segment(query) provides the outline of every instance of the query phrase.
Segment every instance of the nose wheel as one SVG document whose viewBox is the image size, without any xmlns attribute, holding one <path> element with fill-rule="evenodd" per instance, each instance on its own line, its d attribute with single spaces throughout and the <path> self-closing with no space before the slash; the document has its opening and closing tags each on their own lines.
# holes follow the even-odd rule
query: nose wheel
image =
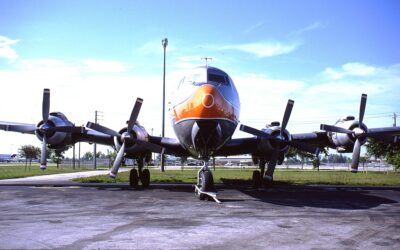
<svg viewBox="0 0 400 250">
<path fill-rule="evenodd" d="M 212 173 L 210 169 L 208 167 L 208 161 L 205 161 L 203 167 L 199 170 L 198 174 L 197 185 L 195 185 L 195 193 L 196 195 L 200 200 L 211 199 L 218 203 L 222 203 L 217 199 L 217 192 L 215 188 Z"/>
</svg>

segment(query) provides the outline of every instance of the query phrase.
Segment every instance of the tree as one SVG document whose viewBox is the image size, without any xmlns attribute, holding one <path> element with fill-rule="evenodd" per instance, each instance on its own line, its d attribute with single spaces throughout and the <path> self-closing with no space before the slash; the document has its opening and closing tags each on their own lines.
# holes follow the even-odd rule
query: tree
<svg viewBox="0 0 400 250">
<path fill-rule="evenodd" d="M 88 160 L 92 160 L 93 158 L 93 153 L 89 151 L 85 153 L 84 154 L 82 157 L 83 159 Z"/>
<path fill-rule="evenodd" d="M 328 147 L 323 147 L 325 148 L 320 149 L 320 152 L 318 156 L 307 152 L 305 152 L 293 147 L 289 147 L 289 149 L 287 153 L 286 154 L 287 159 L 294 159 L 294 161 L 297 157 L 300 158 L 302 166 L 303 168 L 304 163 L 309 160 L 312 160 L 312 162 L 314 169 L 318 169 L 319 171 L 319 166 L 321 159 L 320 160 L 321 154 L 324 154 L 326 158 L 328 155 Z"/>
<path fill-rule="evenodd" d="M 96 158 L 102 159 L 107 157 L 106 156 L 106 155 L 100 151 L 97 151 L 96 154 Z"/>
<path fill-rule="evenodd" d="M 19 151 L 19 155 L 24 158 L 25 158 L 25 171 L 26 169 L 27 163 L 29 160 L 29 166 L 31 166 L 32 159 L 35 159 L 39 157 L 41 152 L 41 149 L 32 145 L 24 145 L 20 147 L 18 151 Z"/>
<path fill-rule="evenodd" d="M 361 156 L 359 159 L 359 163 L 362 163 L 363 170 L 366 162 L 367 163 L 369 159 L 369 158 L 365 156 Z"/>
<path fill-rule="evenodd" d="M 64 158 L 64 151 L 54 150 L 53 152 L 52 150 L 51 158 L 53 162 L 57 164 L 57 168 L 59 168 L 59 164 L 61 163 Z"/>
<path fill-rule="evenodd" d="M 388 163 L 394 165 L 396 171 L 400 168 L 400 142 L 388 142 L 372 139 L 374 138 L 370 138 L 369 137 L 367 145 L 366 143 L 367 153 L 370 155 L 375 157 L 376 158 L 380 158 L 384 159 Z"/>
<path fill-rule="evenodd" d="M 110 168 L 113 164 L 115 160 L 117 153 L 115 150 L 112 150 L 112 151 L 108 149 L 107 150 L 106 158 L 107 157 L 109 161 L 109 166 Z"/>
</svg>

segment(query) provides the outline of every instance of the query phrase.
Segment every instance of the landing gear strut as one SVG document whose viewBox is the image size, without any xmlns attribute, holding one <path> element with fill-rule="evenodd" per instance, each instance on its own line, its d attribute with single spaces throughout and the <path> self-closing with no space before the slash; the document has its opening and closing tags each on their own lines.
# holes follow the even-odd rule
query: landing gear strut
<svg viewBox="0 0 400 250">
<path fill-rule="evenodd" d="M 268 188 L 272 187 L 273 181 L 273 176 L 276 165 L 276 161 L 275 164 L 271 159 L 268 163 L 267 169 L 265 172 L 265 168 L 266 160 L 262 158 L 260 159 L 259 160 L 259 166 L 260 170 L 257 170 L 253 171 L 252 182 L 253 180 L 253 188 L 259 189 L 262 185 L 266 188 Z"/>
<path fill-rule="evenodd" d="M 139 158 L 137 161 L 138 165 L 138 170 L 134 169 L 133 169 L 130 171 L 129 182 L 131 188 L 137 188 L 139 185 L 139 179 L 142 184 L 142 186 L 145 188 L 149 187 L 150 183 L 150 171 L 147 169 L 143 169 L 144 164 L 144 160 L 143 158 Z"/>
<path fill-rule="evenodd" d="M 257 170 L 253 171 L 252 182 L 253 180 L 253 188 L 259 189 L 262 185 L 263 178 L 262 178 L 264 174 L 265 166 L 265 160 L 262 158 L 260 158 L 258 164 L 259 162 L 259 166 L 260 170 Z"/>
<path fill-rule="evenodd" d="M 209 164 L 208 160 L 204 160 L 204 164 L 202 168 L 198 171 L 197 185 L 195 185 L 195 193 L 201 201 L 207 198 L 211 198 L 212 199 L 218 203 L 222 203 L 217 199 L 217 192 L 214 185 L 213 176 L 211 171 L 209 168 Z"/>
</svg>

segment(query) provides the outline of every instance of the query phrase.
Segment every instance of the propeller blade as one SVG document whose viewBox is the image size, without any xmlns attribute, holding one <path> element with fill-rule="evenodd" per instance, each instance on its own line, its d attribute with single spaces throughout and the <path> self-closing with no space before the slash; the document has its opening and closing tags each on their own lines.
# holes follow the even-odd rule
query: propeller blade
<svg viewBox="0 0 400 250">
<path fill-rule="evenodd" d="M 46 124 L 48 120 L 50 107 L 50 89 L 44 89 L 43 95 L 42 110 L 42 115 L 44 124 Z"/>
<path fill-rule="evenodd" d="M 247 126 L 242 124 L 240 127 L 240 130 L 247 133 L 260 137 L 263 137 L 269 139 L 270 137 L 270 135 L 266 133 L 263 132 L 263 131 Z"/>
<path fill-rule="evenodd" d="M 31 124 L 0 124 L 0 129 L 7 131 L 10 131 L 24 133 L 33 133 L 35 132 L 37 128 L 35 125 Z"/>
<path fill-rule="evenodd" d="M 286 107 L 282 122 L 281 127 L 281 136 L 283 136 L 283 131 L 285 130 L 289 120 L 294 104 L 294 101 L 289 99 Z"/>
<path fill-rule="evenodd" d="M 117 174 L 121 164 L 125 151 L 125 142 L 124 142 L 121 147 L 119 151 L 118 152 L 116 157 L 112 168 L 110 172 L 110 177 L 115 178 Z"/>
<path fill-rule="evenodd" d="M 120 135 L 120 134 L 113 130 L 98 124 L 90 122 L 88 122 L 86 126 L 87 127 L 94 130 L 108 135 L 113 136 L 119 137 Z"/>
<path fill-rule="evenodd" d="M 361 124 L 363 121 L 365 110 L 366 106 L 367 96 L 366 94 L 362 94 L 361 99 L 360 105 L 359 118 L 359 123 Z"/>
<path fill-rule="evenodd" d="M 47 131 L 52 132 L 58 132 L 75 133 L 84 133 L 85 131 L 85 127 L 79 126 L 80 127 L 72 126 L 59 126 L 57 127 L 51 127 L 47 129 Z"/>
<path fill-rule="evenodd" d="M 42 144 L 41 156 L 40 163 L 40 168 L 41 170 L 45 170 L 46 169 L 47 161 L 46 152 L 47 142 L 47 138 L 46 134 L 43 135 Z"/>
<path fill-rule="evenodd" d="M 128 123 L 127 132 L 128 130 L 129 134 L 133 127 L 136 122 L 138 116 L 143 102 L 143 99 L 139 98 L 137 98 L 135 105 L 131 113 L 131 115 Z"/>
<path fill-rule="evenodd" d="M 354 132 L 351 130 L 346 129 L 339 127 L 334 126 L 330 125 L 322 124 L 320 125 L 320 129 L 325 131 L 332 132 L 343 133 L 347 134 L 351 134 Z"/>
<path fill-rule="evenodd" d="M 132 139 L 135 143 L 153 152 L 157 153 L 164 154 L 165 148 L 162 147 L 156 144 L 141 140 L 133 139 Z"/>
<path fill-rule="evenodd" d="M 306 144 L 293 141 L 289 141 L 288 143 L 289 145 L 294 147 L 302 151 L 317 155 L 320 153 L 320 149 L 318 147 L 314 147 Z"/>
<path fill-rule="evenodd" d="M 351 171 L 352 172 L 356 173 L 358 170 L 359 160 L 360 156 L 361 144 L 359 139 L 358 138 L 355 142 L 352 156 Z"/>
<path fill-rule="evenodd" d="M 274 171 L 277 164 L 280 148 L 280 146 L 278 145 L 276 146 L 271 156 L 271 158 L 268 164 L 268 166 L 267 170 L 265 174 L 270 177 L 273 176 Z"/>
</svg>

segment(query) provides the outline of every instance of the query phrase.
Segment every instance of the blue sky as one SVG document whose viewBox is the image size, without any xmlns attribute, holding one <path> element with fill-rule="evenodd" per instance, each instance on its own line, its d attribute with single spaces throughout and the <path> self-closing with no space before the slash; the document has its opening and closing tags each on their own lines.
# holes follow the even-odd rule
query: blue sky
<svg viewBox="0 0 400 250">
<path fill-rule="evenodd" d="M 94 110 L 104 110 L 104 124 L 116 129 L 122 126 L 121 121 L 126 120 L 136 97 L 141 96 L 145 101 L 140 119 L 145 126 L 159 132 L 161 112 L 162 52 L 161 39 L 168 36 L 169 42 L 167 57 L 167 93 L 171 96 L 176 83 L 185 69 L 204 64 L 199 58 L 207 56 L 213 58 L 211 64 L 228 72 L 236 83 L 241 95 L 242 109 L 241 121 L 246 124 L 261 127 L 272 120 L 280 120 L 287 99 L 291 98 L 296 101 L 289 129 L 295 132 L 307 132 L 317 130 L 321 122 L 332 123 L 341 116 L 358 113 L 358 105 L 361 93 L 368 93 L 366 120 L 368 126 L 389 126 L 393 123 L 389 114 L 400 111 L 398 88 L 400 84 L 400 1 L 34 1 L 10 1 L 0 0 L 0 80 L 2 91 L 11 93 L 0 100 L 0 120 L 36 123 L 40 117 L 41 94 L 44 87 L 50 87 L 52 92 L 52 107 L 65 113 L 74 123 L 84 124 L 93 117 Z M 12 133 L 0 132 L 0 152 L 6 153 L 11 150 L 9 144 L 38 143 Z M 167 130 L 167 135 L 173 136 L 172 130 Z"/>
</svg>

